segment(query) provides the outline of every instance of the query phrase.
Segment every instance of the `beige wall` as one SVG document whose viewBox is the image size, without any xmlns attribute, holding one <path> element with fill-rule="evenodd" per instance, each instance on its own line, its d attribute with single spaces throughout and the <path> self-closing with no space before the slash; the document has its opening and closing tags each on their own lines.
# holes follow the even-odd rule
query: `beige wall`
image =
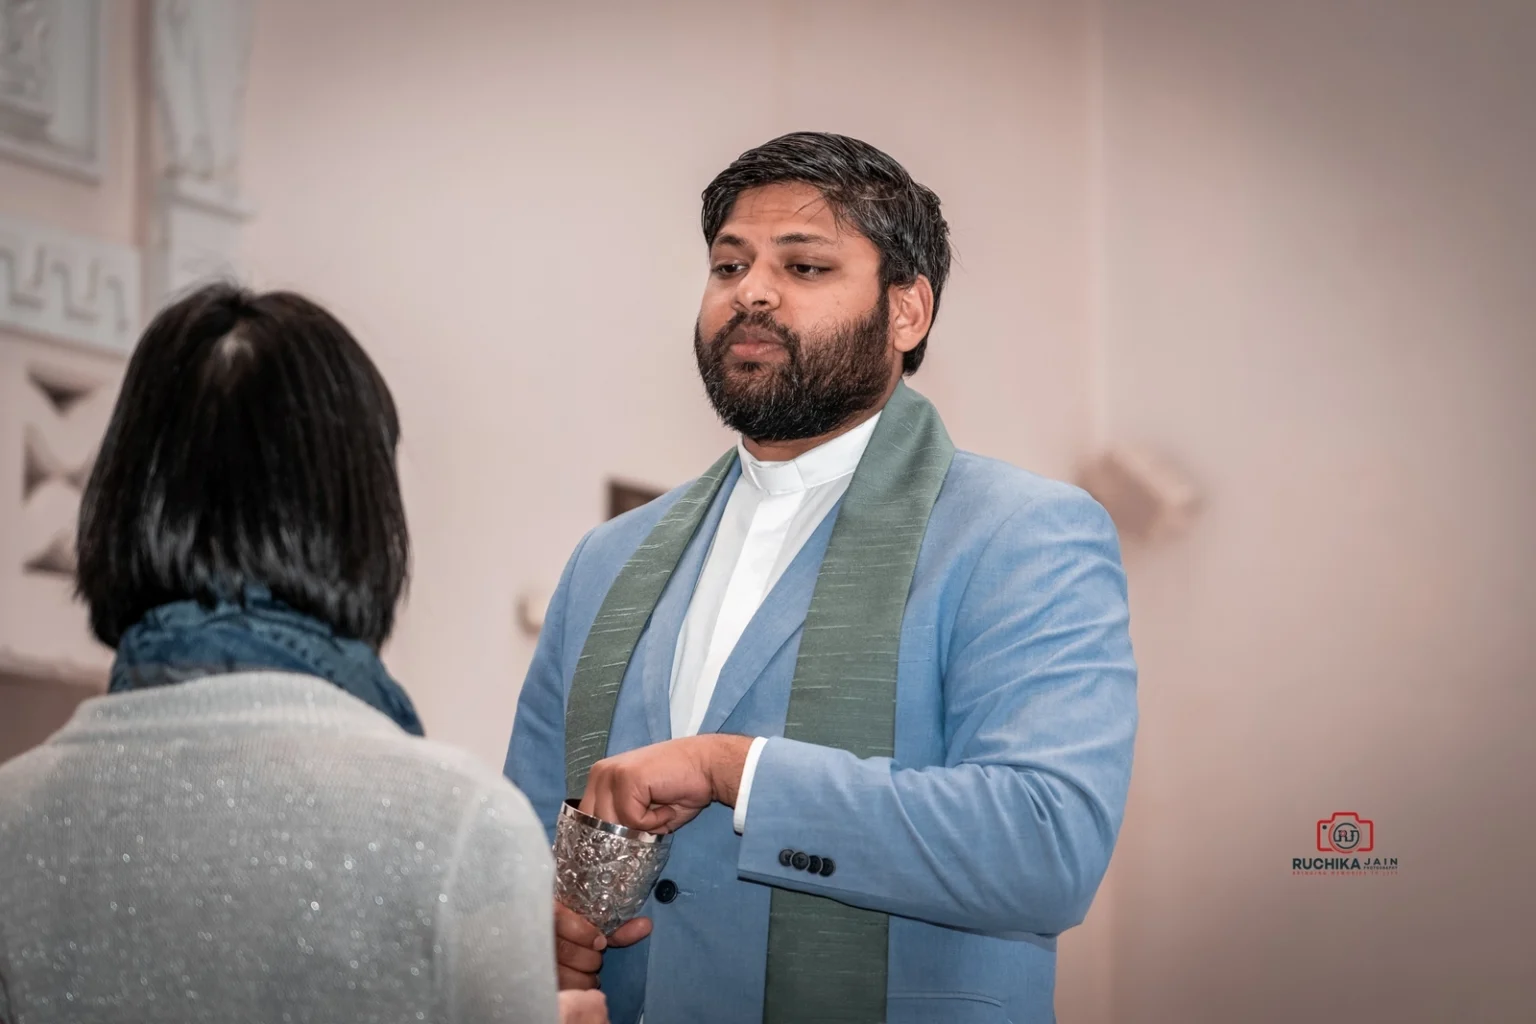
<svg viewBox="0 0 1536 1024">
<path fill-rule="evenodd" d="M 1528 930 L 1536 905 L 1525 856 L 1536 840 L 1530 795 L 1536 593 L 1530 525 L 1536 483 L 1531 386 L 1536 365 L 1536 214 L 1530 101 L 1536 94 L 1536 4 L 1411 2 L 1236 4 L 1220 0 L 1118 0 L 1104 5 L 1102 350 L 1109 433 L 1151 441 L 1180 458 L 1209 499 L 1204 521 L 1182 543 L 1130 555 L 1143 717 L 1133 798 L 1115 871 L 1115 1021 L 1508 1021 L 1536 1019 Z M 1291 878 L 1290 858 L 1313 852 L 1313 823 L 1340 809 L 1375 819 L 1378 853 L 1400 858 L 1397 878 Z"/>
<path fill-rule="evenodd" d="M 783 4 L 747 25 L 707 3 L 549 5 L 266 2 L 261 8 L 251 73 L 245 181 L 260 212 L 246 233 L 250 270 L 262 284 L 300 286 L 336 308 L 380 362 L 403 408 L 408 509 L 417 546 L 415 586 L 389 659 L 417 696 L 430 731 L 500 763 L 532 642 L 515 631 L 514 602 L 522 589 L 552 586 L 575 542 L 603 516 L 603 481 L 610 473 L 668 486 L 694 475 L 730 443 L 703 398 L 691 355 L 691 331 L 706 273 L 697 199 L 708 179 L 739 152 L 784 131 L 807 126 L 847 131 L 889 148 L 945 197 L 961 259 L 919 383 L 945 403 L 960 443 L 1064 472 L 1087 424 L 1084 20 L 1062 4 L 971 5 L 971 16 L 934 19 L 918 68 L 894 60 L 923 4 Z M 898 92 L 914 99 L 904 110 L 889 101 Z M 982 359 L 994 369 L 982 378 L 970 371 Z"/>
<path fill-rule="evenodd" d="M 123 245 L 136 245 L 142 241 L 140 218 L 141 161 L 145 134 L 141 96 L 143 25 L 136 1 L 102 3 L 106 89 L 102 125 L 104 130 L 103 173 L 99 183 L 49 171 L 6 157 L 0 157 L 0 212 L 28 218 L 74 234 Z"/>
</svg>

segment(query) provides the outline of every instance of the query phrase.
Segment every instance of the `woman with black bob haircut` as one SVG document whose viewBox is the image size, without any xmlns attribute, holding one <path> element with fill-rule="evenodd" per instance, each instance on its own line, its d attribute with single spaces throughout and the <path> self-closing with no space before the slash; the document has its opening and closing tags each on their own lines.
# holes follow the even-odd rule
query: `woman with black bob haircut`
<svg viewBox="0 0 1536 1024">
<path fill-rule="evenodd" d="M 376 652 L 390 634 L 408 571 L 409 541 L 396 468 L 399 423 L 392 397 L 381 375 L 349 332 L 325 310 L 295 293 L 250 294 L 228 284 L 208 286 L 164 310 L 149 327 L 135 353 L 82 501 L 78 532 L 77 592 L 87 603 L 94 635 L 118 652 L 110 685 L 114 693 L 248 668 L 279 669 L 323 677 L 391 717 L 407 732 L 423 732 L 409 697 L 386 674 Z"/>
<path fill-rule="evenodd" d="M 426 740 L 410 700 L 379 661 L 408 572 L 409 544 L 395 461 L 400 428 L 388 387 L 361 347 L 334 317 L 302 296 L 210 284 L 161 311 L 138 343 L 83 499 L 78 538 L 78 586 L 96 636 L 117 650 L 107 694 L 87 701 L 48 742 L 0 767 L 0 859 L 12 876 L 0 890 L 0 1020 L 551 1021 L 607 1020 L 597 993 L 559 1005 L 549 913 L 554 873 L 546 836 L 524 797 L 497 773 L 458 751 Z"/>
</svg>

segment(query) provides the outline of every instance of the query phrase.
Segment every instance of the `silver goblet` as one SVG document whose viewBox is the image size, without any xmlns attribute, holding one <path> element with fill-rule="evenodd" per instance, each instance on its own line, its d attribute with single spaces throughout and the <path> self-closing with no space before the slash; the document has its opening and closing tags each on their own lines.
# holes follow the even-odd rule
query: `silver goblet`
<svg viewBox="0 0 1536 1024">
<path fill-rule="evenodd" d="M 672 836 L 655 834 L 606 821 L 580 811 L 576 799 L 567 799 L 559 811 L 554 848 L 556 867 L 556 897 L 561 903 L 609 935 L 640 912 L 668 859 Z"/>
</svg>

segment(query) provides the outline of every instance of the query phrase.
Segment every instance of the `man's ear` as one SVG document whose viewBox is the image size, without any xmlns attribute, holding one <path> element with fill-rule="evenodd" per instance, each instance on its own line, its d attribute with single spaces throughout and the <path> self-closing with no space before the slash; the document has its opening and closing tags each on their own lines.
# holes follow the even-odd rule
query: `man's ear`
<svg viewBox="0 0 1536 1024">
<path fill-rule="evenodd" d="M 919 275 L 910 285 L 893 285 L 889 290 L 889 300 L 891 304 L 890 329 L 892 343 L 896 350 L 904 354 L 914 349 L 928 334 L 932 324 L 934 300 L 933 290 L 930 282 L 926 276 Z"/>
</svg>

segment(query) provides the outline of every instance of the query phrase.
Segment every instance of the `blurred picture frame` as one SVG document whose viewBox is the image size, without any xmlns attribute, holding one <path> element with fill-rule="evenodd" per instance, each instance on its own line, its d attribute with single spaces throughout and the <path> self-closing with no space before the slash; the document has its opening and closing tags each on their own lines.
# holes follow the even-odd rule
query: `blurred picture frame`
<svg viewBox="0 0 1536 1024">
<path fill-rule="evenodd" d="M 666 493 L 663 489 L 611 477 L 607 483 L 607 519 L 612 519 L 624 513 L 643 506 Z"/>
</svg>

